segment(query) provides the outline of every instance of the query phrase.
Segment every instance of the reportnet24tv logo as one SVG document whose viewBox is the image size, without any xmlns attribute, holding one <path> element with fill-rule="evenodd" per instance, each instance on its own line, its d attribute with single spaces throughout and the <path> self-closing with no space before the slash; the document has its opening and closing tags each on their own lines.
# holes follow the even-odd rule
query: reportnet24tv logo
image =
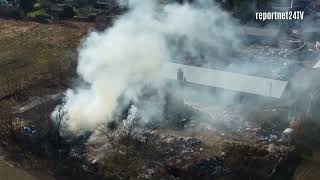
<svg viewBox="0 0 320 180">
<path fill-rule="evenodd" d="M 276 11 L 272 12 L 256 12 L 256 20 L 266 21 L 267 20 L 303 20 L 304 16 L 304 11 L 285 11 L 281 12 Z"/>
</svg>

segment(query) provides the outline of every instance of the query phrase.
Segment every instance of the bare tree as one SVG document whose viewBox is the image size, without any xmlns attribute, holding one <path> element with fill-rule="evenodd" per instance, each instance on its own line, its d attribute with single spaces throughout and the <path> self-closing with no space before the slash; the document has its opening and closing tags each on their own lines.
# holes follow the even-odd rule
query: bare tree
<svg viewBox="0 0 320 180">
<path fill-rule="evenodd" d="M 107 123 L 105 123 L 100 126 L 99 126 L 98 130 L 104 137 L 105 135 L 106 140 L 107 140 L 111 147 L 112 155 L 113 162 L 112 163 L 113 168 L 116 168 L 117 160 L 117 154 L 119 150 L 118 141 L 119 134 L 118 127 L 119 125 L 117 121 L 109 121 L 108 119 Z"/>
<path fill-rule="evenodd" d="M 111 171 L 113 175 L 127 179 L 129 179 L 134 176 L 138 173 L 139 166 L 137 166 L 137 161 L 139 152 L 135 148 L 135 142 L 138 138 L 136 134 L 136 131 L 139 118 L 138 118 L 130 112 L 127 118 L 123 120 L 124 119 L 115 118 L 115 120 L 110 120 L 103 124 L 98 128 L 99 133 L 105 137 L 110 148 L 112 157 L 109 156 L 106 160 L 105 164 L 109 164 L 110 159 L 112 159 L 111 166 L 111 170 L 109 166 L 105 166 L 110 174 Z M 103 152 L 107 154 L 109 153 Z"/>
<path fill-rule="evenodd" d="M 58 105 L 52 115 L 52 119 L 54 122 L 54 128 L 53 133 L 56 143 L 56 148 L 59 149 L 60 147 L 61 136 L 61 132 L 65 131 L 68 125 L 69 117 L 69 115 L 67 111 L 64 107 L 64 104 L 59 104 L 61 105 Z"/>
<path fill-rule="evenodd" d="M 125 154 L 124 163 L 125 172 L 127 172 L 129 171 L 130 163 L 130 148 L 133 138 L 134 140 L 135 133 L 134 131 L 137 126 L 136 126 L 137 121 L 136 117 L 130 117 L 130 114 L 125 121 L 122 122 L 122 126 L 120 126 L 120 134 L 122 138 L 122 146 L 123 144 Z"/>
</svg>

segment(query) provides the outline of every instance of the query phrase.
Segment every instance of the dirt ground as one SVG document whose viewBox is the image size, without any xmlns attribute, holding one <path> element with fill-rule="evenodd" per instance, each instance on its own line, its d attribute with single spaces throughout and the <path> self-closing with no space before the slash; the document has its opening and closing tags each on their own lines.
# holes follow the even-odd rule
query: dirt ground
<svg viewBox="0 0 320 180">
<path fill-rule="evenodd" d="M 29 180 L 36 180 L 38 179 L 34 177 L 28 173 L 20 169 L 13 167 L 12 167 L 4 162 L 0 160 L 0 179 L 3 180 L 18 180 L 22 179 Z"/>
<path fill-rule="evenodd" d="M 298 166 L 296 170 L 294 175 L 293 180 L 315 180 L 319 179 L 320 175 L 320 170 L 319 172 L 320 164 L 320 147 L 318 147 L 318 148 L 314 150 L 312 156 L 310 157 L 305 157 L 301 164 Z"/>
<path fill-rule="evenodd" d="M 57 76 L 57 72 L 65 79 L 70 75 L 70 67 L 76 65 L 77 50 L 81 40 L 86 34 L 91 26 L 91 23 L 81 22 L 62 21 L 49 24 L 43 24 L 35 22 L 21 21 L 0 19 L 0 82 L 3 86 L 0 86 L 0 98 L 16 91 L 35 85 L 42 80 L 46 80 Z"/>
<path fill-rule="evenodd" d="M 73 76 L 73 68 L 76 64 L 77 52 L 81 39 L 86 35 L 92 24 L 85 22 L 76 22 L 66 21 L 54 22 L 50 24 L 43 24 L 35 22 L 10 20 L 0 18 L 0 101 L 1 105 L 13 107 L 23 101 L 12 97 L 19 92 L 20 96 L 40 96 L 47 93 L 51 93 L 57 90 L 61 84 L 55 82 L 59 76 L 60 80 L 65 80 Z M 30 166 L 25 166 L 24 163 L 10 165 L 2 158 L 5 154 L 0 152 L 0 180 L 18 180 L 22 179 L 29 180 L 47 179 L 49 180 L 53 179 L 49 174 L 35 171 L 29 170 Z"/>
<path fill-rule="evenodd" d="M 19 163 L 11 161 L 6 158 L 6 155 L 5 150 L 4 152 L 0 146 L 0 180 L 40 180 L 45 179 L 50 180 L 54 180 L 54 178 L 48 173 L 43 172 L 39 170 L 32 170 L 29 168 L 33 165 L 25 166 L 23 166 Z"/>
</svg>

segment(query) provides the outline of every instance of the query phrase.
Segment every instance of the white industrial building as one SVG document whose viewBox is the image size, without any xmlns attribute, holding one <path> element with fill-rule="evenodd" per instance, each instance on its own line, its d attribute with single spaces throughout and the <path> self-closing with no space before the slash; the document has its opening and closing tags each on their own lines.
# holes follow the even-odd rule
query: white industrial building
<svg viewBox="0 0 320 180">
<path fill-rule="evenodd" d="M 180 68 L 182 69 L 184 75 L 183 79 L 188 83 L 198 84 L 200 85 L 218 88 L 249 94 L 275 98 L 281 98 L 286 88 L 288 81 L 284 81 L 253 76 L 236 73 L 229 72 L 204 68 L 168 62 L 165 65 L 163 73 L 166 79 L 177 80 L 177 73 Z"/>
</svg>

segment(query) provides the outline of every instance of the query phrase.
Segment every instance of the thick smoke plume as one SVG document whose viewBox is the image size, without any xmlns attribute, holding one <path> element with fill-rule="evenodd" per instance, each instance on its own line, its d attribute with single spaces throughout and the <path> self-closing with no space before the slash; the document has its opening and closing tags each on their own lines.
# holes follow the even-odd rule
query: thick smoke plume
<svg viewBox="0 0 320 180">
<path fill-rule="evenodd" d="M 161 75 L 163 62 L 172 61 L 183 61 L 184 58 L 212 60 L 216 57 L 227 55 L 230 49 L 235 48 L 239 42 L 236 34 L 237 28 L 232 19 L 209 0 L 199 0 L 192 4 L 161 4 L 153 0 L 130 0 L 129 11 L 117 20 L 112 27 L 102 32 L 91 32 L 83 41 L 79 51 L 77 73 L 83 80 L 85 85 L 81 85 L 72 89 L 67 90 L 64 107 L 69 116 L 68 126 L 71 131 L 82 129 L 95 129 L 98 123 L 108 120 L 121 106 L 118 99 L 128 103 L 132 101 L 142 104 L 138 110 L 141 117 L 145 121 L 154 116 L 161 116 L 164 103 L 164 99 L 162 95 L 158 98 L 145 100 L 140 97 L 146 88 L 156 89 L 160 91 L 165 89 L 165 80 Z"/>
</svg>

